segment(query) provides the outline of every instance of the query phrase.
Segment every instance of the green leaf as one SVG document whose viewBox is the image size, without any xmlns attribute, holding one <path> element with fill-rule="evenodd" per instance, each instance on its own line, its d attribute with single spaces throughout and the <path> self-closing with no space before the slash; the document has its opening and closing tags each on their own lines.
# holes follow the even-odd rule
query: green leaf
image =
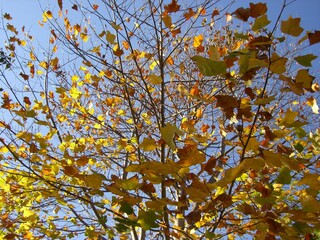
<svg viewBox="0 0 320 240">
<path fill-rule="evenodd" d="M 300 143 L 298 143 L 294 145 L 294 147 L 300 154 L 304 149 L 303 145 Z"/>
<path fill-rule="evenodd" d="M 145 212 L 141 210 L 138 215 L 138 223 L 140 224 L 141 228 L 145 230 L 149 230 L 149 229 L 158 227 L 158 226 L 157 222 L 156 224 L 157 216 L 154 211 L 147 211 Z"/>
<path fill-rule="evenodd" d="M 285 167 L 282 167 L 278 176 L 276 180 L 277 183 L 282 184 L 290 184 L 291 182 L 292 176 L 291 178 L 290 172 L 291 172 L 289 168 Z"/>
<path fill-rule="evenodd" d="M 191 58 L 191 59 L 195 61 L 201 73 L 205 75 L 206 76 L 214 76 L 224 74 L 226 74 L 226 63 L 223 61 L 214 61 L 210 59 L 200 56 L 195 56 Z"/>
<path fill-rule="evenodd" d="M 307 136 L 307 134 L 305 130 L 303 128 L 299 127 L 297 128 L 295 128 L 295 133 L 299 138 L 303 138 L 303 137 Z"/>
<path fill-rule="evenodd" d="M 270 24 L 271 21 L 268 20 L 267 15 L 264 15 L 256 19 L 252 27 L 252 30 L 255 31 L 259 30 L 263 28 L 269 24 Z"/>
<path fill-rule="evenodd" d="M 307 55 L 300 56 L 293 58 L 301 65 L 307 67 L 312 67 L 312 66 L 311 62 L 317 58 L 318 57 L 312 54 L 305 54 Z"/>
<path fill-rule="evenodd" d="M 292 36 L 298 37 L 303 31 L 304 29 L 300 27 L 300 18 L 292 18 L 291 16 L 287 19 L 289 20 L 283 21 L 281 23 L 281 29 L 282 33 L 288 34 Z"/>
<path fill-rule="evenodd" d="M 119 210 L 120 211 L 129 215 L 133 214 L 134 213 L 133 209 L 131 205 L 124 201 L 122 202 L 121 202 L 120 206 L 121 204 L 121 206 Z"/>
</svg>

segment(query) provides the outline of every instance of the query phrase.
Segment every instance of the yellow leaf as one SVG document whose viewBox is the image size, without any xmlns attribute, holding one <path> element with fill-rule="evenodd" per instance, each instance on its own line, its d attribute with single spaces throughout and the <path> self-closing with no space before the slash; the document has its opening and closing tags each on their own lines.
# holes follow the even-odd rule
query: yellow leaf
<svg viewBox="0 0 320 240">
<path fill-rule="evenodd" d="M 79 99 L 81 97 L 82 93 L 82 92 L 77 89 L 78 88 L 73 87 L 69 90 L 70 96 L 74 99 Z"/>
<path fill-rule="evenodd" d="M 165 125 L 167 126 L 164 127 L 160 127 L 161 136 L 162 138 L 168 145 L 172 150 L 176 150 L 176 147 L 173 138 L 174 138 L 176 134 L 180 135 L 184 134 L 173 124 L 169 124 L 171 123 Z"/>
<path fill-rule="evenodd" d="M 79 76 L 75 75 L 74 74 L 71 78 L 72 82 L 75 82 L 79 80 Z"/>
<path fill-rule="evenodd" d="M 204 38 L 202 34 L 199 35 L 194 37 L 194 41 L 193 46 L 196 48 L 202 45 L 202 43 L 204 39 Z"/>
<path fill-rule="evenodd" d="M 311 107 L 312 111 L 316 114 L 319 114 L 319 107 L 318 107 L 316 99 L 312 97 L 310 97 L 309 99 L 308 97 L 306 104 L 307 102 L 307 105 Z"/>
<path fill-rule="evenodd" d="M 154 68 L 160 63 L 157 61 L 153 61 L 150 65 L 150 67 L 149 65 L 150 70 L 154 70 Z"/>
<path fill-rule="evenodd" d="M 89 35 L 84 33 L 81 33 L 80 36 L 83 41 L 86 42 L 89 40 Z"/>
<path fill-rule="evenodd" d="M 138 146 L 144 151 L 152 151 L 156 149 L 157 148 L 156 141 L 153 139 L 148 138 L 144 138 L 143 142 Z"/>
<path fill-rule="evenodd" d="M 161 77 L 154 74 L 152 74 L 147 77 L 149 78 L 147 78 L 150 83 L 154 84 L 158 85 L 156 84 L 160 84 L 162 83 L 162 79 Z"/>
</svg>

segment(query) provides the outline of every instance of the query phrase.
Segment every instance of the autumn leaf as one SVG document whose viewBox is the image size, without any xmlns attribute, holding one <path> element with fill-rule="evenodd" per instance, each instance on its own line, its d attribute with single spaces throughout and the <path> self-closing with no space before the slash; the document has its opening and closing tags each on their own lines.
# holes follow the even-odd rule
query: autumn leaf
<svg viewBox="0 0 320 240">
<path fill-rule="evenodd" d="M 307 34 L 309 40 L 309 44 L 312 45 L 320 42 L 320 31 L 315 31 L 313 34 L 312 32 Z"/>
<path fill-rule="evenodd" d="M 58 4 L 60 10 L 62 11 L 63 7 L 63 0 L 57 0 Z"/>
<path fill-rule="evenodd" d="M 221 107 L 224 112 L 226 115 L 227 119 L 231 119 L 234 115 L 234 109 L 237 107 L 238 103 L 237 99 L 232 96 L 226 95 L 219 95 L 215 96 L 216 100 L 217 100 L 216 107 Z"/>
<path fill-rule="evenodd" d="M 162 79 L 160 76 L 153 74 L 152 74 L 148 76 L 147 79 L 151 84 L 155 84 L 156 85 L 161 84 L 163 80 Z"/>
<path fill-rule="evenodd" d="M 196 49 L 197 48 L 201 46 L 204 39 L 203 35 L 201 34 L 199 35 L 194 37 L 194 40 L 193 45 Z"/>
<path fill-rule="evenodd" d="M 257 18 L 267 13 L 267 7 L 266 3 L 262 3 L 261 2 L 254 4 L 255 3 L 250 3 L 250 16 L 254 18 Z"/>
<path fill-rule="evenodd" d="M 287 58 L 281 57 L 279 56 L 275 53 L 273 53 L 271 60 L 272 61 L 270 67 L 270 71 L 274 72 L 272 73 L 280 74 L 284 73 L 286 70 L 286 64 L 288 60 Z"/>
<path fill-rule="evenodd" d="M 180 5 L 177 4 L 177 0 L 171 0 L 173 1 L 169 4 L 164 6 L 165 11 L 168 13 L 176 12 L 180 10 Z"/>
<path fill-rule="evenodd" d="M 157 218 L 158 218 L 155 212 L 150 210 L 145 212 L 146 211 L 140 210 L 138 216 L 138 221 L 137 221 L 144 230 L 148 230 L 152 228 L 155 228 L 159 225 L 156 222 Z"/>
<path fill-rule="evenodd" d="M 176 150 L 176 148 L 174 140 L 173 140 L 176 134 L 178 135 L 182 135 L 183 134 L 181 130 L 180 130 L 173 124 L 168 123 L 163 127 L 160 128 L 161 136 L 162 138 L 168 145 L 172 150 Z"/>
<path fill-rule="evenodd" d="M 281 31 L 284 33 L 297 37 L 303 32 L 303 28 L 300 27 L 300 18 L 292 18 L 291 16 L 287 19 L 289 20 L 283 21 L 281 23 Z"/>
<path fill-rule="evenodd" d="M 243 21 L 247 21 L 251 14 L 251 12 L 250 8 L 245 8 L 241 7 L 237 9 L 231 14 L 234 16 L 239 19 Z"/>
<path fill-rule="evenodd" d="M 8 13 L 6 13 L 2 16 L 7 20 L 12 20 L 12 18 L 10 14 Z"/>
<path fill-rule="evenodd" d="M 315 98 L 311 97 L 309 98 L 307 98 L 307 102 L 306 102 L 308 106 L 310 106 L 313 112 L 313 113 L 318 114 L 319 114 L 319 108 L 317 104 L 317 100 Z"/>
<path fill-rule="evenodd" d="M 210 59 L 200 56 L 193 56 L 191 59 L 195 61 L 201 73 L 205 75 L 206 76 L 212 76 L 224 74 L 226 73 L 226 63 L 223 61 L 214 61 Z"/>
<path fill-rule="evenodd" d="M 157 148 L 156 141 L 153 139 L 148 138 L 144 138 L 144 140 L 142 142 L 139 146 L 143 151 L 152 151 L 156 149 Z"/>
<path fill-rule="evenodd" d="M 311 62 L 317 58 L 318 57 L 312 54 L 305 54 L 307 55 L 298 56 L 294 58 L 300 65 L 307 67 L 312 67 L 312 66 Z"/>
<path fill-rule="evenodd" d="M 184 16 L 186 20 L 188 20 L 195 15 L 195 13 L 192 8 L 188 8 L 188 12 L 184 13 Z"/>
<path fill-rule="evenodd" d="M 262 15 L 262 16 L 256 19 L 252 27 L 253 32 L 254 31 L 257 31 L 263 28 L 271 23 L 272 22 L 268 20 L 267 15 Z"/>
<path fill-rule="evenodd" d="M 305 69 L 300 69 L 297 73 L 295 79 L 297 83 L 301 83 L 303 88 L 308 89 L 310 89 L 312 85 L 312 81 L 316 78 L 315 77 L 310 75 L 309 72 L 309 70 Z"/>
<path fill-rule="evenodd" d="M 182 149 L 178 149 L 177 153 L 179 158 L 179 160 L 177 163 L 182 167 L 188 167 L 202 163 L 205 161 L 205 155 L 202 153 L 198 151 L 196 143 L 191 145 L 187 145 Z"/>
<path fill-rule="evenodd" d="M 170 15 L 166 13 L 164 13 L 162 17 L 162 20 L 166 27 L 170 29 L 172 25 L 172 19 Z"/>
</svg>

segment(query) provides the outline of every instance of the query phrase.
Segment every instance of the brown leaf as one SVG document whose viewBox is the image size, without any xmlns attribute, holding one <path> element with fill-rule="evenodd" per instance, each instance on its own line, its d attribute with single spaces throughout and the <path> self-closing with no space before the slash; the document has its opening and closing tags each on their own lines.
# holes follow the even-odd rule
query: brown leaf
<svg viewBox="0 0 320 240">
<path fill-rule="evenodd" d="M 251 14 L 250 8 L 246 8 L 240 7 L 242 8 L 239 8 L 231 14 L 234 16 L 239 19 L 243 21 L 247 21 Z"/>
<path fill-rule="evenodd" d="M 181 31 L 180 26 L 179 28 L 172 30 L 171 31 L 172 37 L 175 38 L 177 34 L 181 33 Z"/>
<path fill-rule="evenodd" d="M 186 19 L 187 20 L 188 20 L 195 15 L 195 13 L 191 7 L 190 9 L 189 7 L 188 12 L 184 13 L 184 15 L 183 15 Z"/>
<path fill-rule="evenodd" d="M 72 7 L 73 10 L 78 11 L 78 7 L 75 3 Z"/>
<path fill-rule="evenodd" d="M 63 8 L 63 1 L 62 0 L 58 0 L 58 5 L 61 11 Z"/>
<path fill-rule="evenodd" d="M 28 97 L 24 97 L 23 102 L 28 105 L 31 105 L 31 103 Z"/>
<path fill-rule="evenodd" d="M 227 118 L 230 119 L 234 116 L 234 114 L 233 110 L 237 107 L 238 103 L 237 99 L 231 96 L 227 95 L 218 95 L 216 96 L 215 96 L 217 100 L 216 107 L 221 107 L 223 111 L 226 115 Z"/>
<path fill-rule="evenodd" d="M 165 11 L 168 13 L 176 12 L 180 10 L 180 5 L 178 5 L 176 0 L 171 0 L 173 1 L 169 4 L 164 6 Z"/>
<path fill-rule="evenodd" d="M 214 9 L 211 16 L 213 19 L 214 17 L 219 15 L 219 10 L 218 9 Z"/>
<path fill-rule="evenodd" d="M 267 12 L 267 7 L 266 3 L 262 3 L 260 2 L 256 4 L 252 3 L 250 3 L 250 13 L 251 17 L 256 18 L 263 15 Z"/>
<path fill-rule="evenodd" d="M 310 45 L 312 45 L 320 42 L 320 31 L 316 31 L 313 33 L 308 33 L 308 36 Z"/>
</svg>

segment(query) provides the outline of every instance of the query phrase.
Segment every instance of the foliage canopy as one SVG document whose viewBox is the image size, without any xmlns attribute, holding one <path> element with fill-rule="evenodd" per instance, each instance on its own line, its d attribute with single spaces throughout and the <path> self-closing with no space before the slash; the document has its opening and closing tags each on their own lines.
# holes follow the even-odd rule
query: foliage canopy
<svg viewBox="0 0 320 240">
<path fill-rule="evenodd" d="M 68 1 L 58 0 L 55 5 L 43 8 L 43 16 L 39 23 L 49 34 L 47 46 L 41 46 L 35 37 L 23 27 L 12 25 L 12 15 L 5 13 L 2 17 L 2 31 L 7 38 L 0 53 L 1 105 L 0 132 L 0 178 L 1 239 L 63 239 L 76 238 L 84 235 L 90 239 L 105 239 L 119 236 L 123 239 L 234 239 L 240 236 L 250 236 L 256 239 L 297 239 L 303 237 L 307 239 L 318 236 L 320 208 L 319 198 L 320 130 L 318 114 L 319 86 L 316 79 L 318 73 L 312 65 L 318 57 L 311 51 L 320 41 L 320 31 L 307 31 L 300 26 L 300 18 L 281 19 L 283 11 L 290 3 L 284 0 L 276 20 L 269 19 L 267 3 L 253 3 L 234 10 L 232 4 L 206 0 L 200 1 L 138 1 L 130 0 Z"/>
</svg>

